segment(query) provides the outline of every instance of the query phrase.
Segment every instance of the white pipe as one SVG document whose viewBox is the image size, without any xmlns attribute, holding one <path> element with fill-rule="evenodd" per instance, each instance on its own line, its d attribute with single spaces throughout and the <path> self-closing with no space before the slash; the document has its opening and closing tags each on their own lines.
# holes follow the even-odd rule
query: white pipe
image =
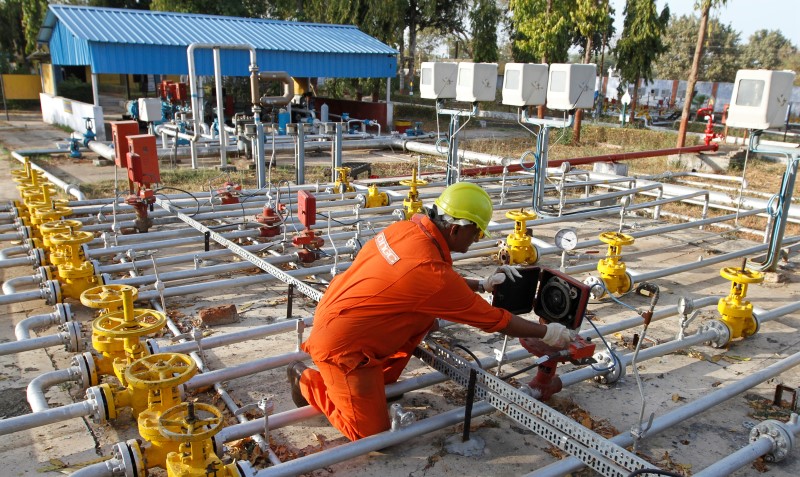
<svg viewBox="0 0 800 477">
<path fill-rule="evenodd" d="M 2 286 L 2 290 L 4 295 L 9 295 L 13 294 L 18 293 L 17 287 L 39 283 L 40 280 L 34 275 L 30 275 L 26 276 L 22 276 L 11 278 L 5 281 Z"/>
<path fill-rule="evenodd" d="M 73 184 L 69 184 L 54 175 L 31 161 L 30 162 L 30 168 L 41 171 L 46 178 L 55 185 L 61 188 L 67 193 L 73 196 L 78 200 L 84 200 L 85 196 L 78 186 Z M 25 164 L 25 156 L 52 154 L 62 154 L 68 151 L 60 149 L 43 149 L 39 150 L 28 150 L 12 151 L 12 157 Z"/>
<path fill-rule="evenodd" d="M 96 405 L 91 401 L 83 401 L 59 407 L 48 409 L 42 412 L 32 413 L 0 420 L 0 435 L 5 435 L 16 432 L 61 422 L 78 417 L 84 417 L 92 415 L 96 409 Z"/>
<path fill-rule="evenodd" d="M 30 381 L 27 387 L 27 400 L 31 408 L 34 413 L 41 412 L 50 409 L 49 405 L 46 399 L 45 394 L 46 390 L 53 386 L 67 382 L 80 380 L 81 374 L 79 368 L 75 367 L 70 367 L 65 369 L 44 373 Z"/>
<path fill-rule="evenodd" d="M 23 340 L 30 339 L 31 330 L 37 328 L 42 328 L 60 324 L 70 320 L 72 316 L 70 305 L 60 304 L 56 304 L 56 310 L 51 313 L 31 316 L 18 322 L 15 327 L 15 336 L 18 341 Z"/>
</svg>

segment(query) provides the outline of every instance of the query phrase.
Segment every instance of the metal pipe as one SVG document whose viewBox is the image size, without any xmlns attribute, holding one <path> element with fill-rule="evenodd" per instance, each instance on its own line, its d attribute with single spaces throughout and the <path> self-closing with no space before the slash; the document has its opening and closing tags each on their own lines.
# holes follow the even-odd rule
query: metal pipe
<svg viewBox="0 0 800 477">
<path fill-rule="evenodd" d="M 0 250 L 0 261 L 7 260 L 10 256 L 22 254 L 28 252 L 28 247 L 24 246 L 16 246 L 7 248 Z M 16 232 L 12 234 L 6 234 L 0 235 L 0 241 L 13 240 L 19 240 L 20 238 L 19 233 Z M 14 238 L 9 236 L 14 235 Z"/>
<path fill-rule="evenodd" d="M 70 305 L 60 304 L 56 304 L 56 310 L 48 314 L 34 315 L 24 319 L 18 322 L 15 327 L 15 335 L 17 340 L 23 340 L 30 339 L 31 330 L 37 328 L 42 328 L 63 323 L 71 319 L 72 314 Z"/>
<path fill-rule="evenodd" d="M 5 435 L 20 431 L 27 430 L 51 424 L 62 422 L 73 418 L 90 416 L 96 411 L 96 405 L 91 401 L 82 401 L 80 402 L 45 410 L 41 412 L 32 413 L 0 420 L 0 435 Z"/>
<path fill-rule="evenodd" d="M 67 382 L 80 380 L 81 375 L 79 367 L 70 367 L 63 369 L 44 373 L 30 381 L 27 387 L 27 400 L 31 408 L 34 413 L 41 412 L 49 409 L 49 405 L 46 399 L 45 394 L 50 387 Z"/>
<path fill-rule="evenodd" d="M 187 390 L 197 389 L 209 386 L 217 383 L 247 376 L 279 367 L 285 366 L 294 361 L 308 359 L 307 353 L 297 351 L 274 357 L 269 357 L 255 360 L 238 365 L 225 368 L 197 375 L 184 384 Z"/>
<path fill-rule="evenodd" d="M 745 466 L 750 464 L 759 458 L 776 450 L 777 441 L 773 435 L 765 434 L 760 434 L 758 438 L 750 442 L 750 444 L 740 449 L 700 471 L 692 475 L 696 477 L 727 477 L 737 470 Z M 800 434 L 800 427 L 797 414 L 793 413 L 788 423 L 780 423 L 774 421 L 775 426 L 779 426 L 785 431 L 793 436 Z M 784 453 L 794 450 L 791 448 L 787 449 L 783 447 L 780 452 Z"/>
<path fill-rule="evenodd" d="M 75 197 L 79 200 L 84 200 L 85 196 L 78 186 L 73 184 L 69 184 L 54 175 L 31 161 L 29 161 L 31 168 L 42 172 L 44 177 L 46 178 L 55 185 L 61 188 L 67 193 Z M 12 151 L 11 155 L 20 162 L 25 163 L 25 156 L 57 154 L 62 154 L 67 152 L 61 149 L 40 149 L 38 150 L 28 150 Z"/>
<path fill-rule="evenodd" d="M 53 346 L 64 345 L 69 341 L 69 336 L 62 333 L 53 334 L 35 338 L 31 338 L 20 341 L 15 341 L 4 343 L 0 343 L 0 356 L 12 354 L 44 348 Z"/>
<path fill-rule="evenodd" d="M 11 278 L 3 282 L 2 289 L 4 295 L 10 295 L 18 293 L 17 287 L 24 285 L 31 285 L 39 283 L 40 279 L 35 275 L 30 275 L 26 276 L 22 276 Z"/>
<path fill-rule="evenodd" d="M 111 459 L 101 462 L 95 463 L 79 469 L 69 475 L 72 477 L 113 477 L 118 475 L 122 475 L 120 468 L 122 464 L 115 459 Z"/>
<path fill-rule="evenodd" d="M 47 298 L 47 292 L 43 289 L 31 291 L 13 294 L 14 295 L 6 295 L 0 296 L 0 305 L 7 305 L 15 303 L 19 303 L 32 300 L 43 299 Z M 5 345 L 4 344 L 0 344 L 0 347 Z"/>
</svg>

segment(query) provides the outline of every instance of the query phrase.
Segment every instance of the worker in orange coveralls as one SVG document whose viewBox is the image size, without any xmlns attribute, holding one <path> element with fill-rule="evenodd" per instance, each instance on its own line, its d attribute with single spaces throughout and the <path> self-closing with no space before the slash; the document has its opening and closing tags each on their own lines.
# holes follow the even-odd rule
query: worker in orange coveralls
<svg viewBox="0 0 800 477">
<path fill-rule="evenodd" d="M 490 292 L 507 278 L 513 279 L 521 275 L 512 267 L 504 266 L 483 280 L 463 278 L 452 267 L 451 252 L 464 252 L 485 233 L 493 211 L 490 196 L 476 184 L 460 182 L 445 189 L 427 213 L 413 216 L 411 220 L 394 223 L 364 245 L 349 269 L 333 279 L 316 310 L 313 328 L 302 349 L 310 354 L 318 371 L 298 361 L 291 364 L 287 370 L 293 400 L 298 407 L 310 404 L 326 415 L 331 423 L 352 441 L 390 429 L 384 386 L 398 380 L 414 349 L 434 326 L 437 318 L 473 326 L 489 333 L 500 332 L 515 337 L 536 338 L 553 347 L 566 348 L 575 335 L 560 324 L 538 324 L 492 306 L 476 292 Z"/>
</svg>

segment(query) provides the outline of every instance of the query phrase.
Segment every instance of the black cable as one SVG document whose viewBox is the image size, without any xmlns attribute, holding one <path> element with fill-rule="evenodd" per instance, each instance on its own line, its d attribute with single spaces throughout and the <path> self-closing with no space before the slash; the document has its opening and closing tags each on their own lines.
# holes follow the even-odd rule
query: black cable
<svg viewBox="0 0 800 477">
<path fill-rule="evenodd" d="M 458 348 L 464 351 L 473 358 L 473 359 L 476 363 L 480 364 L 480 360 L 478 358 L 474 353 L 464 346 L 460 344 L 454 344 L 452 345 L 454 348 Z"/>
<path fill-rule="evenodd" d="M 541 364 L 539 363 L 534 363 L 512 373 L 504 375 L 501 379 L 505 381 L 506 381 L 511 378 L 517 376 L 534 368 L 539 366 Z"/>
<path fill-rule="evenodd" d="M 685 477 L 685 475 L 683 474 L 667 471 L 659 469 L 653 469 L 644 468 L 631 472 L 627 477 L 634 477 L 639 475 L 648 474 L 653 474 L 666 476 L 671 477 Z"/>
<path fill-rule="evenodd" d="M 167 196 L 160 191 L 167 190 L 175 190 L 184 193 L 188 195 L 195 201 L 196 205 L 196 209 L 194 213 L 189 216 L 193 217 L 199 213 L 200 203 L 197 197 L 192 193 L 186 190 L 171 186 L 162 186 L 155 191 L 155 193 L 158 193 L 166 197 Z M 176 206 L 176 208 L 181 209 L 181 208 Z"/>
<path fill-rule="evenodd" d="M 590 318 L 586 317 L 586 321 L 588 321 L 599 337 L 608 351 L 612 359 L 613 363 L 605 368 L 599 368 L 592 364 L 590 365 L 594 371 L 600 372 L 604 372 L 609 371 L 613 369 L 618 366 L 621 366 L 621 363 L 618 358 L 596 326 Z"/>
</svg>

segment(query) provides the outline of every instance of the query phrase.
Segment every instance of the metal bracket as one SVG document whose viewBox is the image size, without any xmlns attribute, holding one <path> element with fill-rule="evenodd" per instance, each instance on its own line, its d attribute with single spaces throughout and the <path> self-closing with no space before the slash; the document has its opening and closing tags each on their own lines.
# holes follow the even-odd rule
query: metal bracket
<svg viewBox="0 0 800 477">
<path fill-rule="evenodd" d="M 655 469 L 655 466 L 597 434 L 482 369 L 476 367 L 456 355 L 432 342 L 424 342 L 413 351 L 416 356 L 464 387 L 468 386 L 470 372 L 474 370 L 476 377 L 475 398 L 484 400 L 516 421 L 539 435 L 555 446 L 571 454 L 604 476 L 627 477 L 632 471 L 640 469 Z"/>
</svg>

